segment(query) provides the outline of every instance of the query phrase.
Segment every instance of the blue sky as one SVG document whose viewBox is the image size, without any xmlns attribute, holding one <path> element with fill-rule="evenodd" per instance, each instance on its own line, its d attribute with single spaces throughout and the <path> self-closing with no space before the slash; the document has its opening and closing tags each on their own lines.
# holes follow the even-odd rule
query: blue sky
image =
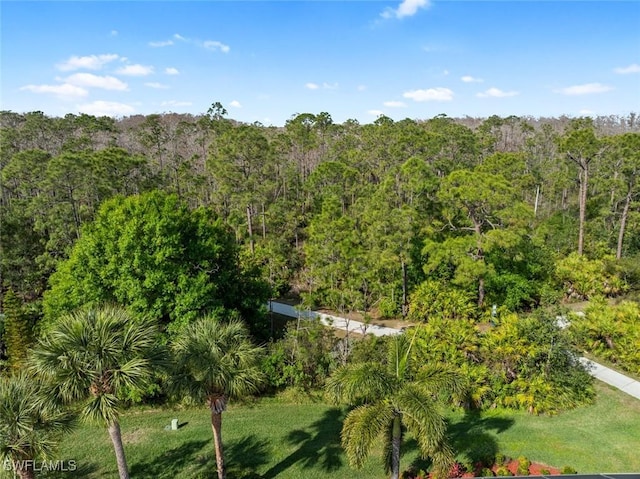
<svg viewBox="0 0 640 479">
<path fill-rule="evenodd" d="M 1 109 L 21 112 L 39 110 L 54 116 L 80 112 L 117 116 L 169 112 L 204 113 L 215 100 L 223 103 L 232 119 L 282 126 L 293 114 L 328 112 L 337 123 L 352 118 L 367 124 L 383 113 L 397 120 L 404 118 L 425 119 L 443 113 L 452 116 L 526 115 L 539 116 L 621 115 L 640 111 L 640 1 L 445 1 L 433 0 L 359 1 L 234 1 L 167 2 L 7 1 L 0 2 L 1 28 Z"/>
</svg>

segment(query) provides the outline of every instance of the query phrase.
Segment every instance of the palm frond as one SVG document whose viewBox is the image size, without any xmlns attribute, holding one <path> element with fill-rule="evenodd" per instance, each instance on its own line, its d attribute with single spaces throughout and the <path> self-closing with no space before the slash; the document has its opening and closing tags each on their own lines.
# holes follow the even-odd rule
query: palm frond
<svg viewBox="0 0 640 479">
<path fill-rule="evenodd" d="M 361 406 L 349 412 L 344 422 L 341 434 L 342 445 L 345 450 L 349 463 L 352 467 L 361 468 L 365 460 L 368 456 L 375 439 L 379 437 L 388 428 L 394 417 L 394 412 L 388 403 L 381 401 L 373 404 Z"/>
<path fill-rule="evenodd" d="M 353 405 L 373 402 L 389 396 L 398 388 L 399 384 L 396 377 L 390 374 L 384 366 L 378 363 L 357 363 L 344 366 L 337 369 L 327 381 L 325 389 L 333 402 Z"/>
<path fill-rule="evenodd" d="M 403 422 L 416 438 L 423 457 L 428 457 L 447 449 L 447 425 L 444 417 L 439 410 L 431 395 L 420 385 L 413 383 L 408 383 L 394 399 L 394 404 L 402 413 Z"/>
</svg>

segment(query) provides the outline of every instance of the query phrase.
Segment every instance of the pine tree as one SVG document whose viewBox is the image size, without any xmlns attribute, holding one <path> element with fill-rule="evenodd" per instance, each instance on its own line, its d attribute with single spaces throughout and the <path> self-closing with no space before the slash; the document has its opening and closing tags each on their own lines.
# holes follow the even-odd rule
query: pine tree
<svg viewBox="0 0 640 479">
<path fill-rule="evenodd" d="M 31 333 L 27 318 L 23 311 L 21 301 L 13 291 L 9 290 L 4 296 L 3 307 L 5 318 L 5 330 L 4 339 L 6 344 L 10 367 L 13 371 L 20 369 L 26 359 L 31 337 Z"/>
</svg>

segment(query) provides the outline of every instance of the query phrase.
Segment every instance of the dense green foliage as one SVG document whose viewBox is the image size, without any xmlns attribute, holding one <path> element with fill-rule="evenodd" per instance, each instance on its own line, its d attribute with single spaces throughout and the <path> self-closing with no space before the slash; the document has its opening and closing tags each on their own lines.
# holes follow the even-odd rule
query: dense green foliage
<svg viewBox="0 0 640 479">
<path fill-rule="evenodd" d="M 216 104 L 202 116 L 168 114 L 115 119 L 85 115 L 50 118 L 39 112 L 20 114 L 5 111 L 0 114 L 2 189 L 0 280 L 27 301 L 42 297 L 50 276 L 72 253 L 72 248 L 104 202 L 115 195 L 140 194 L 155 188 L 178 196 L 190 208 L 203 207 L 233 232 L 245 269 L 258 268 L 279 294 L 291 290 L 309 295 L 309 301 L 343 311 L 381 311 L 386 315 L 407 314 L 411 292 L 425 279 L 443 282 L 446 289 L 472 295 L 478 305 L 500 304 L 512 310 L 528 310 L 575 292 L 560 289 L 570 278 L 553 264 L 576 250 L 592 262 L 615 256 L 619 263 L 612 269 L 615 287 L 605 288 L 604 294 L 617 295 L 630 286 L 625 260 L 640 255 L 639 231 L 638 133 L 634 115 L 627 118 L 566 119 L 500 118 L 454 120 L 441 115 L 424 121 L 406 120 L 395 122 L 385 116 L 366 126 L 352 120 L 336 125 L 328 113 L 295 115 L 281 128 L 239 124 L 225 118 L 223 105 Z M 185 300 L 171 309 L 155 290 L 147 308 L 168 322 L 184 315 L 192 318 L 214 305 L 198 303 L 197 294 L 176 283 L 173 287 Z M 118 290 L 130 289 L 131 283 L 123 280 Z M 241 307 L 244 317 L 256 305 Z"/>
<path fill-rule="evenodd" d="M 640 306 L 633 302 L 623 302 L 614 306 L 607 305 L 605 301 L 601 300 L 592 303 L 582 315 L 570 315 L 571 329 L 577 339 L 580 346 L 598 357 L 601 357 L 636 375 L 640 375 Z"/>
<path fill-rule="evenodd" d="M 52 320 L 87 303 L 115 302 L 128 305 L 136 312 L 159 319 L 173 331 L 177 331 L 199 314 L 219 308 L 240 311 L 256 328 L 260 328 L 258 311 L 267 297 L 265 287 L 261 287 L 259 280 L 241 270 L 236 245 L 225 227 L 204 209 L 190 210 L 175 196 L 157 192 L 125 198 L 116 197 L 104 203 L 97 213 L 95 220 L 84 227 L 82 236 L 74 245 L 68 260 L 62 262 L 51 278 L 52 289 L 45 294 L 44 306 L 47 319 Z"/>
</svg>

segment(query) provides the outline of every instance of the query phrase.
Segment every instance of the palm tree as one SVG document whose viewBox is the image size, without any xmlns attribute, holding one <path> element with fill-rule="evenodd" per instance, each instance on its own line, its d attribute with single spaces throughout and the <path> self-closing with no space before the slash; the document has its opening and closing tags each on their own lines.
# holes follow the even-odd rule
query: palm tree
<svg viewBox="0 0 640 479">
<path fill-rule="evenodd" d="M 0 377 L 0 460 L 6 469 L 13 469 L 21 479 L 30 479 L 35 477 L 34 472 L 35 460 L 50 460 L 61 435 L 71 430 L 75 421 L 75 415 L 69 410 L 61 407 L 45 397 L 41 380 L 22 374 L 12 376 Z"/>
<path fill-rule="evenodd" d="M 114 447 L 120 479 L 129 479 L 129 474 L 123 446 L 119 421 L 119 405 L 124 394 L 129 391 L 142 389 L 148 383 L 157 367 L 163 365 L 162 352 L 157 343 L 157 330 L 155 324 L 146 319 L 134 319 L 122 307 L 106 306 L 99 308 L 85 308 L 63 317 L 50 328 L 33 351 L 32 369 L 55 384 L 53 394 L 64 402 L 81 402 L 81 417 L 105 424 Z"/>
<path fill-rule="evenodd" d="M 222 414 L 225 410 L 229 399 L 248 395 L 258 390 L 263 379 L 259 361 L 263 349 L 255 346 L 250 341 L 247 329 L 240 320 L 234 319 L 224 322 L 213 316 L 207 316 L 186 327 L 174 342 L 173 347 L 175 365 L 174 388 L 184 394 L 187 398 L 200 403 L 205 402 L 210 410 L 218 479 L 225 479 L 225 468 L 221 436 Z"/>
<path fill-rule="evenodd" d="M 341 437 L 351 467 L 361 468 L 375 441 L 381 434 L 384 438 L 384 459 L 385 471 L 391 474 L 391 479 L 398 479 L 400 474 L 400 453 L 404 429 L 411 431 L 416 439 L 423 458 L 431 457 L 435 473 L 446 476 L 455 457 L 446 437 L 446 421 L 439 407 L 443 395 L 462 392 L 462 382 L 458 375 L 442 367 L 430 367 L 414 368 L 411 359 L 411 349 L 413 342 L 403 334 L 390 338 L 387 364 L 369 362 L 350 364 L 337 369 L 327 382 L 327 393 L 337 403 L 344 403 L 356 407 L 349 412 L 344 422 Z"/>
</svg>

